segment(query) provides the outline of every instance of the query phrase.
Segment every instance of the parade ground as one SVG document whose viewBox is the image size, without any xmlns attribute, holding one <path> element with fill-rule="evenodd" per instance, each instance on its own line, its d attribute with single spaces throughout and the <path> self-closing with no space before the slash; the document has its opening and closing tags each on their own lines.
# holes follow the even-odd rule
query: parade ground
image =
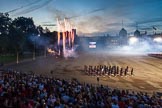
<svg viewBox="0 0 162 108">
<path fill-rule="evenodd" d="M 40 58 L 36 58 L 36 60 L 21 62 L 18 64 L 14 64 L 6 65 L 5 67 L 11 68 L 21 72 L 32 72 L 36 74 L 40 74 L 44 76 L 48 76 L 58 78 L 69 80 L 72 78 L 77 78 L 80 82 L 85 83 L 83 82 L 88 83 L 96 85 L 98 85 L 96 76 L 89 76 L 85 74 L 84 69 L 84 65 L 93 65 L 91 66 L 100 65 L 108 65 L 106 66 L 112 65 L 112 67 L 114 65 L 125 68 L 123 67 L 129 66 L 130 68 L 134 68 L 134 76 L 129 76 L 119 77 L 121 76 L 111 77 L 106 76 L 99 77 L 100 79 L 99 84 L 107 85 L 113 88 L 126 89 L 138 91 L 144 91 L 152 93 L 155 92 L 162 92 L 162 59 L 155 58 L 144 54 L 122 54 L 122 51 L 120 54 L 114 53 L 110 53 L 104 52 L 106 53 L 99 53 L 93 52 L 91 53 L 87 53 L 81 54 L 76 58 L 57 58 L 54 56 L 49 56 Z"/>
</svg>

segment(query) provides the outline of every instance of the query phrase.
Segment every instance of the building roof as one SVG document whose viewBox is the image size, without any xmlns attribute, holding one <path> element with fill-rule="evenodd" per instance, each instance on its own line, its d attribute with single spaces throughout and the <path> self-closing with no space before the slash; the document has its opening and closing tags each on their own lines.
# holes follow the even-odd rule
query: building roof
<svg viewBox="0 0 162 108">
<path fill-rule="evenodd" d="M 122 28 L 119 33 L 119 36 L 127 36 L 127 31 L 123 28 Z"/>
<path fill-rule="evenodd" d="M 140 36 L 140 32 L 141 31 L 137 30 L 134 32 L 134 36 Z"/>
</svg>

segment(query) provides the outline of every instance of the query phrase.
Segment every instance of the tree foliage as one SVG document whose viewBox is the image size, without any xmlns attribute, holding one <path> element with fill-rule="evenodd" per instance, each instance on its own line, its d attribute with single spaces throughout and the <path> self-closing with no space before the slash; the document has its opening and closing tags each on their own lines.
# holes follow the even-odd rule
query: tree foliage
<svg viewBox="0 0 162 108">
<path fill-rule="evenodd" d="M 35 46 L 40 47 L 42 47 L 47 46 L 52 38 L 52 34 L 53 35 L 46 27 L 45 31 L 41 26 L 36 26 L 32 18 L 20 17 L 13 19 L 11 19 L 7 13 L 0 13 L 0 54 L 11 54 L 17 52 L 29 51 L 33 51 L 33 47 L 34 48 L 36 43 L 39 43 Z"/>
</svg>

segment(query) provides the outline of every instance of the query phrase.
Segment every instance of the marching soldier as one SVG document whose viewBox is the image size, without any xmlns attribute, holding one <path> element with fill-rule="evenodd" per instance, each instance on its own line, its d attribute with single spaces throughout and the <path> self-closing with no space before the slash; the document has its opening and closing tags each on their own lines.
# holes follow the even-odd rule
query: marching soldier
<svg viewBox="0 0 162 108">
<path fill-rule="evenodd" d="M 123 68 L 121 68 L 120 71 L 120 76 L 122 76 L 123 72 Z"/>
<path fill-rule="evenodd" d="M 133 76 L 133 67 L 131 70 L 131 76 Z"/>
</svg>

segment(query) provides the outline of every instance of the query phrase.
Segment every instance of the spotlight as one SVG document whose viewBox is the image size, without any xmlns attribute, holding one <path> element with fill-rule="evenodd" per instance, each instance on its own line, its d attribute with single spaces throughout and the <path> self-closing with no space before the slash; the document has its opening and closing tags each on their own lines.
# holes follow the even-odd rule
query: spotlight
<svg viewBox="0 0 162 108">
<path fill-rule="evenodd" d="M 130 45 L 135 44 L 138 42 L 138 38 L 133 36 L 134 37 L 130 37 L 129 40 L 129 44 L 132 44 Z"/>
<path fill-rule="evenodd" d="M 162 37 L 155 37 L 153 40 L 153 41 L 158 43 L 162 43 Z"/>
</svg>

